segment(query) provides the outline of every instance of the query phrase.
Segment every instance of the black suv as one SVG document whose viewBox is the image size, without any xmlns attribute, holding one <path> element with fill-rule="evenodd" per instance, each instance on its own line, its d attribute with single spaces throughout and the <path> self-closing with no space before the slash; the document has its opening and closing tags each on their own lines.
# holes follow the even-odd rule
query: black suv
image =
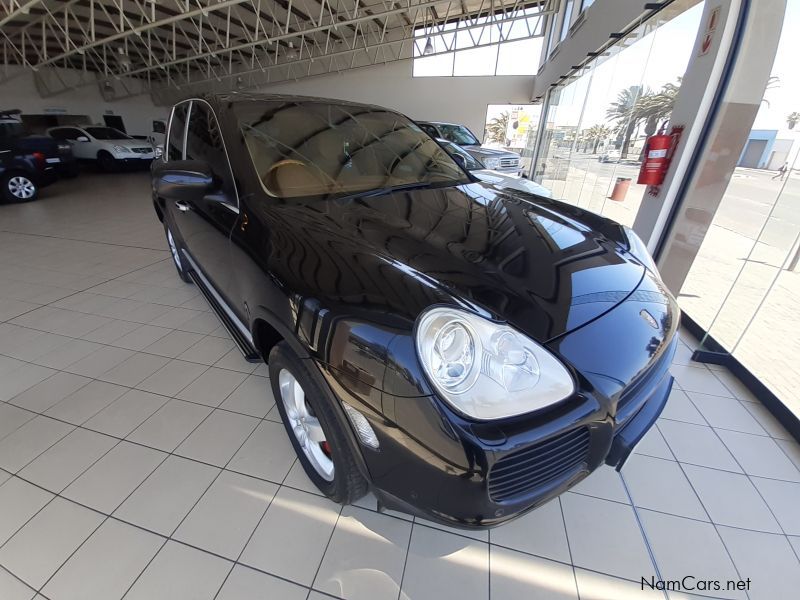
<svg viewBox="0 0 800 600">
<path fill-rule="evenodd" d="M 298 97 L 230 94 L 184 101 L 173 107 L 164 156 L 152 164 L 153 201 L 180 278 L 197 284 L 250 361 L 268 361 L 271 389 L 289 437 L 307 474 L 323 493 L 338 502 L 351 502 L 371 488 L 382 505 L 463 527 L 488 527 L 518 516 L 566 490 L 604 463 L 619 467 L 662 410 L 673 382 L 668 369 L 676 346 L 679 311 L 640 239 L 630 229 L 569 204 L 477 181 L 409 118 L 384 108 L 340 101 Z"/>
<path fill-rule="evenodd" d="M 8 201 L 30 201 L 37 197 L 40 188 L 53 182 L 60 176 L 73 176 L 77 174 L 77 164 L 74 160 L 69 146 L 58 142 L 49 136 L 35 135 L 28 135 L 23 124 L 18 117 L 21 111 L 15 110 L 0 111 L 0 179 L 4 198 Z"/>
</svg>

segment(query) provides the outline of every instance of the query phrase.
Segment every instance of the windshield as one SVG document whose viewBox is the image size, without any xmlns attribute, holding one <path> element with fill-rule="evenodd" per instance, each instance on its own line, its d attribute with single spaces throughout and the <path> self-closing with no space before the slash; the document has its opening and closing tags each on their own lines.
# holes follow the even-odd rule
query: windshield
<svg viewBox="0 0 800 600">
<path fill-rule="evenodd" d="M 297 101 L 264 101 L 241 103 L 237 105 L 239 124 L 254 166 L 266 192 L 272 196 L 284 198 L 311 197 L 333 198 L 396 188 L 452 185 L 470 182 L 468 177 L 446 152 L 407 118 L 397 113 L 376 107 L 356 106 L 301 100 Z"/>
<path fill-rule="evenodd" d="M 7 122 L 0 122 L 0 137 L 20 137 L 25 135 L 25 130 L 24 126 L 21 122 L 13 121 L 9 121 Z"/>
<path fill-rule="evenodd" d="M 443 137 L 447 140 L 459 145 L 480 145 L 480 142 L 469 129 L 461 125 L 439 124 L 438 127 Z"/>
<path fill-rule="evenodd" d="M 107 127 L 86 127 L 84 130 L 97 140 L 126 140 L 131 138 L 125 134 L 113 128 Z"/>
<path fill-rule="evenodd" d="M 468 171 L 485 169 L 485 166 L 467 152 L 457 145 L 446 140 L 438 139 L 439 143 L 443 146 L 450 156 L 460 156 L 463 158 L 465 167 Z"/>
</svg>

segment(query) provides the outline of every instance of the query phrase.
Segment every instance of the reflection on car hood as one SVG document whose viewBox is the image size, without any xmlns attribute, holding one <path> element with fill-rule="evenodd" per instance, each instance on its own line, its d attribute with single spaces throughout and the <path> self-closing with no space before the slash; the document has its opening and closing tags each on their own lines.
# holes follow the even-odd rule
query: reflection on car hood
<svg viewBox="0 0 800 600">
<path fill-rule="evenodd" d="M 470 146 L 462 146 L 474 156 L 481 158 L 486 158 L 490 157 L 495 158 L 515 158 L 520 159 L 520 154 L 506 150 L 490 148 L 474 145 Z"/>
<path fill-rule="evenodd" d="M 474 170 L 469 172 L 478 178 L 482 181 L 493 185 L 501 189 L 511 189 L 525 192 L 548 198 L 552 197 L 552 192 L 547 188 L 535 182 L 525 178 L 509 175 L 491 170 Z"/>
<path fill-rule="evenodd" d="M 419 312 L 431 304 L 456 301 L 492 318 L 504 320 L 542 343 L 592 320 L 620 303 L 637 287 L 646 270 L 619 244 L 588 224 L 609 223 L 580 209 L 542 198 L 533 203 L 531 196 L 478 183 L 444 188 L 411 190 L 362 199 L 253 204 L 265 223 L 268 268 L 276 278 L 301 295 L 319 298 L 323 303 L 352 305 L 352 310 L 371 310 L 404 322 L 409 329 Z M 609 233 L 614 227 L 599 227 Z"/>
</svg>

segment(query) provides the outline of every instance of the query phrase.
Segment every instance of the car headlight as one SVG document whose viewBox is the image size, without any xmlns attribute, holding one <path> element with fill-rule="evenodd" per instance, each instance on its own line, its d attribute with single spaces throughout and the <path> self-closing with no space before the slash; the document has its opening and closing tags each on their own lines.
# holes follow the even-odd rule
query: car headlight
<svg viewBox="0 0 800 600">
<path fill-rule="evenodd" d="M 542 347 L 507 325 L 496 323 L 459 309 L 446 307 L 434 307 L 421 314 L 416 331 L 416 349 L 426 375 L 440 396 L 457 411 L 468 417 L 483 420 L 498 419 L 526 413 L 552 405 L 570 396 L 574 391 L 574 383 L 568 371 L 555 357 Z"/>
<path fill-rule="evenodd" d="M 114 151 L 118 153 L 127 153 L 128 151 L 128 149 L 124 147 L 118 145 L 114 145 L 113 148 Z"/>
<path fill-rule="evenodd" d="M 631 254 L 655 274 L 660 276 L 658 269 L 654 260 L 650 254 L 645 243 L 643 241 L 634 230 L 627 226 L 623 226 L 624 231 L 627 238 Z"/>
<path fill-rule="evenodd" d="M 500 165 L 500 159 L 498 158 L 488 158 L 484 160 L 483 161 L 484 165 L 489 169 L 495 169 L 499 167 Z"/>
</svg>

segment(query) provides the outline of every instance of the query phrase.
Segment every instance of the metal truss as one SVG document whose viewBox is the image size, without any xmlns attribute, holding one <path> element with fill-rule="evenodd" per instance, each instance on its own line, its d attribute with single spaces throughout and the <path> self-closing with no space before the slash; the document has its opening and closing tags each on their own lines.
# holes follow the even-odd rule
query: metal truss
<svg viewBox="0 0 800 600">
<path fill-rule="evenodd" d="M 543 35 L 547 1 L 541 0 L 91 0 L 41 1 L 0 0 L 0 82 L 16 77 L 22 70 L 9 68 L 14 64 L 34 71 L 39 93 L 50 96 L 84 85 L 97 84 L 105 98 L 113 99 L 151 91 L 157 101 L 210 88 L 241 89 L 423 55 L 431 55 Z"/>
</svg>

